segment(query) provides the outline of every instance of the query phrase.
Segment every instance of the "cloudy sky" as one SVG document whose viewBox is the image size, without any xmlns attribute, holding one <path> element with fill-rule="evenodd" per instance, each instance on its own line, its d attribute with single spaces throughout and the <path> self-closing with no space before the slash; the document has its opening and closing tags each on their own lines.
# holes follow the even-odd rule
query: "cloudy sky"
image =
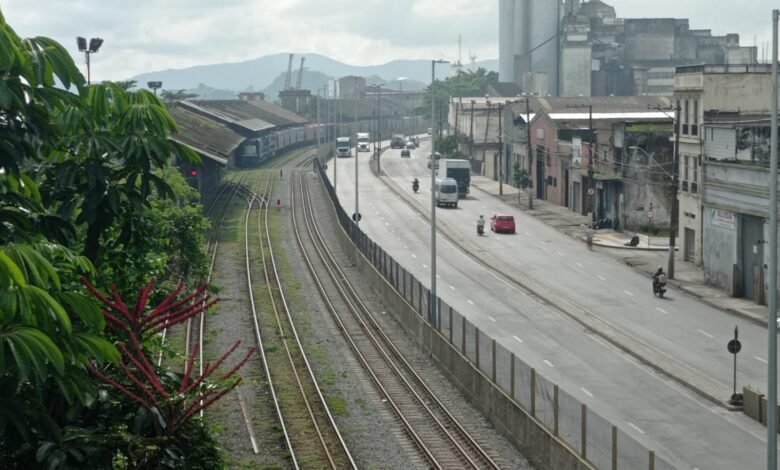
<svg viewBox="0 0 780 470">
<path fill-rule="evenodd" d="M 457 35 L 462 33 L 464 62 L 472 50 L 480 60 L 498 57 L 498 0 L 101 0 L 0 0 L 0 9 L 7 21 L 22 37 L 47 36 L 65 44 L 83 68 L 83 58 L 77 55 L 75 36 L 104 37 L 105 44 L 92 60 L 93 80 L 120 80 L 138 73 L 203 64 L 241 61 L 281 52 L 316 52 L 353 65 L 381 64 L 391 60 L 439 57 L 457 59 Z M 714 34 L 740 33 L 742 45 L 759 45 L 759 54 L 771 39 L 771 8 L 780 6 L 771 0 L 607 0 L 622 18 L 665 17 L 689 18 L 693 29 L 711 28 Z"/>
</svg>

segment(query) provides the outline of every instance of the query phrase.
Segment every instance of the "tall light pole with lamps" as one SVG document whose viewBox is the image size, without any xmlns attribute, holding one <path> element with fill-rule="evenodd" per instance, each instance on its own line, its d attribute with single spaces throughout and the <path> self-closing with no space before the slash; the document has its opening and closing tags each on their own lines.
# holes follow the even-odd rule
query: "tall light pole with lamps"
<svg viewBox="0 0 780 470">
<path fill-rule="evenodd" d="M 89 85 L 91 82 L 90 55 L 98 52 L 104 41 L 103 39 L 99 38 L 91 38 L 88 46 L 85 37 L 77 37 L 77 42 L 78 48 L 80 52 L 84 52 L 86 56 L 87 76 L 87 84 Z"/>
<path fill-rule="evenodd" d="M 434 328 L 438 326 L 437 310 L 436 271 L 437 273 L 436 260 L 436 200 L 434 188 L 435 184 L 436 162 L 435 157 L 436 140 L 435 94 L 435 68 L 436 64 L 450 63 L 447 60 L 431 60 L 432 70 L 432 78 L 430 87 L 431 101 L 431 128 L 432 132 L 431 139 L 431 184 L 430 188 L 431 192 L 431 275 L 430 304 L 429 308 L 430 314 L 429 321 Z"/>
<path fill-rule="evenodd" d="M 147 84 L 148 88 L 152 89 L 155 95 L 156 97 L 157 95 L 157 90 L 161 88 L 163 82 L 161 81 L 148 81 Z"/>
</svg>

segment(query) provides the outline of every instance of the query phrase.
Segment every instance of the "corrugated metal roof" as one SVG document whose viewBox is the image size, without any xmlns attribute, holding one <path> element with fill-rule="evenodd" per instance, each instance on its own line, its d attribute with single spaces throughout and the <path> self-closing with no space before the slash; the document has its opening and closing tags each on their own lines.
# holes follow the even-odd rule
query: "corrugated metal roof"
<svg viewBox="0 0 780 470">
<path fill-rule="evenodd" d="M 225 122 L 211 119 L 194 110 L 177 103 L 169 106 L 169 112 L 177 124 L 178 130 L 171 138 L 177 142 L 190 147 L 204 155 L 220 159 L 228 160 L 233 152 L 246 138 L 230 128 Z"/>
</svg>

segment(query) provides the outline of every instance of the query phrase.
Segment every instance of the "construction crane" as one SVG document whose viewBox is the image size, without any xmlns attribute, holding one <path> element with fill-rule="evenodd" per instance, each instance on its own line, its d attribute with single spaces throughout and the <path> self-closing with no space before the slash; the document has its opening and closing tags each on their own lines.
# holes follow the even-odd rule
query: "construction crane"
<svg viewBox="0 0 780 470">
<path fill-rule="evenodd" d="M 297 89 L 301 89 L 302 85 L 302 79 L 304 67 L 305 58 L 303 55 L 301 58 L 300 67 L 298 73 L 297 79 L 296 86 Z"/>
<path fill-rule="evenodd" d="M 291 88 L 291 82 L 292 66 L 294 55 L 293 53 L 290 53 L 289 58 L 287 73 L 285 79 L 285 84 L 284 89 L 287 90 Z"/>
</svg>

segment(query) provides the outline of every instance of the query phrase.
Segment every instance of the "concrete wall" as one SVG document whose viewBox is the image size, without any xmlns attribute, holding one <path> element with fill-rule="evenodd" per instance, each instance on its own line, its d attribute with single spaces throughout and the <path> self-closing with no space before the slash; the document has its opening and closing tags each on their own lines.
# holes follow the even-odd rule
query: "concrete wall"
<svg viewBox="0 0 780 470">
<path fill-rule="evenodd" d="M 668 18 L 658 18 L 656 19 L 625 19 L 625 57 L 627 61 L 639 61 L 670 60 L 675 56 L 675 20 Z"/>
<path fill-rule="evenodd" d="M 706 73 L 703 78 L 702 84 L 703 88 L 701 110 L 707 110 L 716 109 L 721 111 L 762 112 L 768 113 L 771 101 L 771 74 L 767 73 Z"/>
<path fill-rule="evenodd" d="M 734 296 L 733 288 L 734 284 L 733 273 L 733 267 L 738 261 L 737 245 L 738 241 L 738 223 L 731 224 L 723 223 L 724 217 L 720 217 L 721 212 L 735 216 L 733 213 L 710 207 L 704 207 L 703 227 L 704 237 L 707 241 L 707 249 L 703 254 L 703 260 L 705 283 L 716 286 Z"/>
<path fill-rule="evenodd" d="M 568 45 L 564 47 L 561 53 L 561 91 L 560 96 L 591 96 L 591 61 L 592 55 L 591 46 L 587 43 L 579 45 Z"/>
</svg>

